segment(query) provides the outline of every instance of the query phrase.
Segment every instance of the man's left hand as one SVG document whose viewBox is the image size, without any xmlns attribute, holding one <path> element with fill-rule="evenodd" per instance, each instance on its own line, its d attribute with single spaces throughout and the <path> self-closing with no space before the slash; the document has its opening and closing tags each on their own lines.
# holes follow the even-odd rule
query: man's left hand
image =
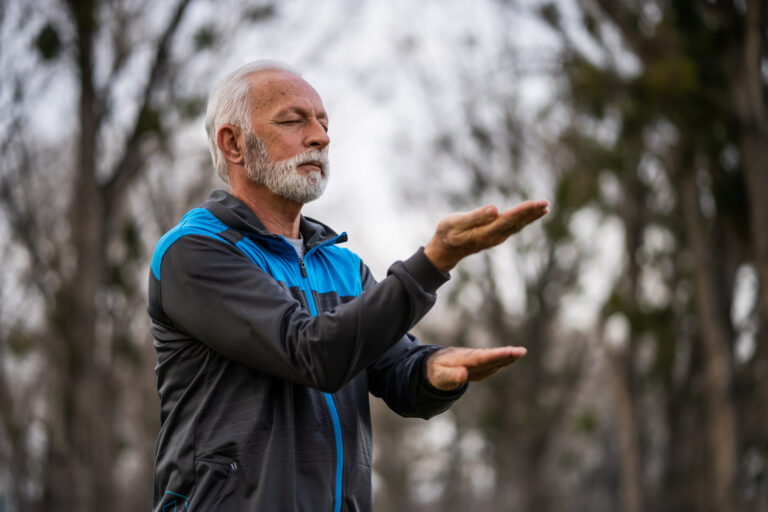
<svg viewBox="0 0 768 512">
<path fill-rule="evenodd" d="M 431 385 L 439 390 L 450 391 L 466 382 L 483 380 L 502 368 L 511 364 L 526 354 L 526 349 L 522 347 L 507 346 L 487 349 L 473 348 L 451 347 L 442 348 L 432 353 L 427 360 L 427 377 Z"/>
</svg>

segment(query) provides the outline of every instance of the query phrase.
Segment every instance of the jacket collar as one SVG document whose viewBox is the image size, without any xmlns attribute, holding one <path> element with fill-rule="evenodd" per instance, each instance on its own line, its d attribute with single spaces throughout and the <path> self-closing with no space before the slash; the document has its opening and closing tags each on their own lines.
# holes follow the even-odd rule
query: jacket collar
<svg viewBox="0 0 768 512">
<path fill-rule="evenodd" d="M 278 235 L 270 233 L 252 210 L 242 201 L 224 190 L 214 190 L 202 207 L 208 210 L 221 221 L 232 228 L 247 234 L 255 234 L 263 237 L 274 238 L 279 238 Z M 305 246 L 308 250 L 327 241 L 337 238 L 336 242 L 345 242 L 347 238 L 345 232 L 340 236 L 328 226 L 316 220 L 302 215 L 299 228 L 304 240 Z"/>
</svg>

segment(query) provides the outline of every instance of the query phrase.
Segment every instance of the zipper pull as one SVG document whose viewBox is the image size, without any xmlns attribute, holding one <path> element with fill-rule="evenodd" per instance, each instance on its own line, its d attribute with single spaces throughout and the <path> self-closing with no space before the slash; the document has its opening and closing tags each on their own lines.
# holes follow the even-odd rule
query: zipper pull
<svg viewBox="0 0 768 512">
<path fill-rule="evenodd" d="M 305 264 L 303 258 L 300 258 L 300 259 L 299 263 L 302 276 L 302 277 L 307 278 L 307 274 Z"/>
<path fill-rule="evenodd" d="M 236 461 L 233 461 L 230 465 L 231 470 L 233 471 L 237 471 L 238 469 L 238 465 Z"/>
</svg>

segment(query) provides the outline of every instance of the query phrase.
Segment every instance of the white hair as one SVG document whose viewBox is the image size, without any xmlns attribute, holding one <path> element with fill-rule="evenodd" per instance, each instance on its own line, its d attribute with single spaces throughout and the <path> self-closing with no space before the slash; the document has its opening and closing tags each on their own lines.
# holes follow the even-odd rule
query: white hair
<svg viewBox="0 0 768 512">
<path fill-rule="evenodd" d="M 258 60 L 244 65 L 226 76 L 212 91 L 208 99 L 205 125 L 208 137 L 209 148 L 214 166 L 222 180 L 229 182 L 227 162 L 217 145 L 217 133 L 220 127 L 225 124 L 230 124 L 240 127 L 243 132 L 247 134 L 254 132 L 251 121 L 252 109 L 252 103 L 249 98 L 250 88 L 249 76 L 259 72 L 272 70 L 281 71 L 288 71 L 300 77 L 299 72 L 288 65 L 278 61 L 268 60 Z"/>
</svg>

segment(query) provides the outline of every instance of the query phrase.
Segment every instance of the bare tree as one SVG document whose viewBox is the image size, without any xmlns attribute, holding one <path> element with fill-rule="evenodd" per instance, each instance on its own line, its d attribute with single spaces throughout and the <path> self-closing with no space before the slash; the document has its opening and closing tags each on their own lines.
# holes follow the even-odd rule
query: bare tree
<svg viewBox="0 0 768 512">
<path fill-rule="evenodd" d="M 32 3 L 4 2 L 1 56 L 4 70 L 0 104 L 4 119 L 0 132 L 0 203 L 9 240 L 3 264 L 22 271 L 21 278 L 5 284 L 5 290 L 39 315 L 16 311 L 0 319 L 4 363 L 0 368 L 0 404 L 2 408 L 1 459 L 8 472 L 12 502 L 16 510 L 135 510 L 147 508 L 151 495 L 151 456 L 157 422 L 152 349 L 145 329 L 143 287 L 146 251 L 142 226 L 144 210 L 152 210 L 145 196 L 135 193 L 137 185 L 147 187 L 146 172 L 159 156 L 172 154 L 169 140 L 174 130 L 201 111 L 200 91 L 181 83 L 190 48 L 202 53 L 216 41 L 216 25 L 185 22 L 192 0 L 156 5 L 148 2 L 75 0 Z M 73 94 L 73 109 L 51 141 L 39 133 L 45 124 L 38 98 L 48 96 L 59 87 L 58 102 Z M 266 4 L 259 10 L 247 10 L 251 21 L 269 18 L 274 10 Z M 30 46 L 35 49 L 24 64 L 15 53 Z M 24 382 L 24 373 L 33 375 L 30 383 Z"/>
<path fill-rule="evenodd" d="M 629 443 L 623 451 L 626 509 L 637 509 L 636 489 L 649 498 L 643 506 L 673 510 L 687 509 L 737 510 L 749 502 L 762 500 L 739 465 L 745 453 L 759 451 L 764 461 L 764 430 L 750 427 L 752 416 L 765 409 L 765 395 L 759 391 L 757 367 L 764 367 L 761 338 L 764 327 L 758 328 L 756 352 L 745 362 L 737 362 L 732 311 L 737 270 L 750 264 L 759 269 L 764 232 L 758 235 L 753 230 L 765 222 L 758 195 L 768 159 L 755 141 L 765 147 L 765 111 L 766 79 L 756 73 L 757 62 L 765 59 L 764 2 L 746 3 L 743 7 L 718 1 L 706 5 L 659 1 L 638 5 L 600 0 L 579 2 L 584 32 L 600 50 L 599 58 L 587 55 L 564 27 L 553 3 L 543 9 L 549 22 L 560 30 L 569 50 L 565 68 L 568 84 L 567 100 L 574 110 L 572 137 L 562 140 L 575 157 L 569 171 L 613 176 L 620 185 L 622 203 L 607 210 L 619 213 L 625 227 L 627 277 L 617 283 L 615 304 L 606 308 L 607 315 L 619 310 L 630 322 L 630 339 L 652 339 L 657 361 L 647 369 L 637 369 L 643 346 L 629 343 L 629 364 L 621 373 L 635 385 L 629 388 L 643 416 L 663 421 L 671 439 L 663 452 L 649 422 L 642 422 L 639 435 L 640 467 L 650 467 L 658 453 L 667 478 L 653 483 L 648 470 L 634 471 L 638 458 Z M 653 381 L 662 387 L 656 397 L 667 403 L 665 418 L 642 405 L 651 394 L 643 389 Z M 614 137 L 606 141 L 589 133 L 592 126 L 615 124 Z M 651 254 L 649 236 L 664 232 L 666 247 Z M 706 435 L 683 432 L 697 417 Z M 632 204 L 645 213 L 635 220 L 621 213 Z M 649 299 L 648 287 L 657 287 L 657 297 Z M 626 278 L 635 290 L 627 295 Z M 745 393 L 734 393 L 738 385 Z"/>
</svg>

